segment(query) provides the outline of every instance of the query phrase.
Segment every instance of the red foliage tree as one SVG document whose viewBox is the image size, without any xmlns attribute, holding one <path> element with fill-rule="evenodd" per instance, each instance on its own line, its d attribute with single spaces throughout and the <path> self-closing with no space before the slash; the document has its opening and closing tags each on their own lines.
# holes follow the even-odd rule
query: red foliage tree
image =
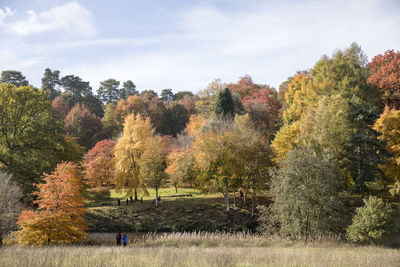
<svg viewBox="0 0 400 267">
<path fill-rule="evenodd" d="M 94 140 L 94 135 L 100 132 L 102 127 L 101 119 L 94 114 L 89 111 L 84 104 L 77 103 L 71 110 L 68 114 L 65 119 L 65 129 L 66 133 L 77 138 L 78 138 L 78 143 L 83 146 L 88 148 L 92 147 L 96 140 Z"/>
<path fill-rule="evenodd" d="M 94 186 L 110 185 L 114 176 L 113 173 L 113 165 L 112 161 L 114 157 L 114 152 L 115 142 L 112 140 L 104 140 L 97 142 L 95 146 L 85 155 L 83 165 L 85 169 L 84 174 L 87 184 Z"/>
<path fill-rule="evenodd" d="M 60 119 L 64 119 L 70 110 L 70 109 L 66 102 L 64 98 L 60 96 L 58 96 L 52 101 L 52 105 L 54 113 L 56 118 Z"/>
<path fill-rule="evenodd" d="M 384 53 L 384 55 L 380 54 L 373 58 L 370 64 L 370 75 L 368 79 L 368 82 L 376 85 L 383 93 L 383 97 L 386 105 L 391 107 L 399 105 L 400 101 L 400 52 L 394 52 L 393 50 L 389 50 Z"/>
<path fill-rule="evenodd" d="M 240 78 L 240 80 L 236 83 L 229 84 L 228 87 L 232 93 L 236 93 L 239 94 L 242 99 L 247 96 L 250 96 L 261 89 L 261 87 L 253 82 L 252 78 L 248 75 L 244 75 L 246 76 Z"/>
</svg>

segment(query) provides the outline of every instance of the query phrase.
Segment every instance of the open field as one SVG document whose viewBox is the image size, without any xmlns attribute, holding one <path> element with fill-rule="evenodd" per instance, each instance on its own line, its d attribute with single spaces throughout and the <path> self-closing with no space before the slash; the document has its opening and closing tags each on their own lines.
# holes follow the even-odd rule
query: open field
<svg viewBox="0 0 400 267">
<path fill-rule="evenodd" d="M 11 266 L 72 266 L 76 267 L 85 266 L 176 266 L 386 266 L 399 266 L 400 258 L 400 250 L 368 246 L 364 247 L 352 247 L 348 245 L 341 246 L 295 246 L 285 247 L 281 246 L 259 247 L 225 247 L 221 246 L 211 247 L 194 246 L 188 247 L 168 247 L 164 246 L 150 247 L 131 247 L 89 246 L 51 247 L 36 248 L 10 247 L 0 249 L 0 266 L 6 267 Z"/>
</svg>

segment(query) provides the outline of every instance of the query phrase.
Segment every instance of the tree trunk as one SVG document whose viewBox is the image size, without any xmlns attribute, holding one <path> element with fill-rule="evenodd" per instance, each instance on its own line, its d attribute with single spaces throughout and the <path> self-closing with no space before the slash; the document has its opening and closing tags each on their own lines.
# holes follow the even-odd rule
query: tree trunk
<svg viewBox="0 0 400 267">
<path fill-rule="evenodd" d="M 174 185 L 176 193 L 178 193 L 178 190 L 177 185 Z"/>
<path fill-rule="evenodd" d="M 229 211 L 230 213 L 230 209 L 229 196 L 228 189 L 226 189 L 225 198 L 226 205 L 228 213 Z"/>
<path fill-rule="evenodd" d="M 253 187 L 252 201 L 251 216 L 252 217 L 254 216 L 255 204 L 255 194 L 256 196 L 255 191 L 255 190 Z"/>
<path fill-rule="evenodd" d="M 0 247 L 2 247 L 3 243 L 3 238 L 1 232 L 0 234 Z"/>
<path fill-rule="evenodd" d="M 234 204 L 233 204 L 236 208 L 236 190 L 234 190 L 233 194 L 233 198 Z"/>
<path fill-rule="evenodd" d="M 137 193 L 137 189 L 135 187 L 134 192 L 135 197 L 134 200 L 137 201 L 138 201 Z"/>
<path fill-rule="evenodd" d="M 156 201 L 155 202 L 157 207 L 158 205 L 158 186 L 155 187 L 156 195 Z"/>
<path fill-rule="evenodd" d="M 244 204 L 245 206 L 246 204 L 247 196 L 248 188 L 246 187 L 243 200 Z"/>
</svg>

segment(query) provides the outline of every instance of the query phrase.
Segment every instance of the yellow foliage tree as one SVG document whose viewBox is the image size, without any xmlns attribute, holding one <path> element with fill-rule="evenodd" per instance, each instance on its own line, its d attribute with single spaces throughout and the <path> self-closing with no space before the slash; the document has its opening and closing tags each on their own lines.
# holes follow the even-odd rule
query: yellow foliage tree
<svg viewBox="0 0 400 267">
<path fill-rule="evenodd" d="M 125 120 L 123 134 L 118 140 L 114 150 L 115 153 L 114 162 L 116 181 L 116 189 L 119 191 L 125 189 L 128 196 L 135 190 L 135 194 L 139 190 L 143 190 L 143 193 L 147 193 L 146 189 L 143 186 L 143 180 L 141 179 L 140 160 L 146 149 L 146 143 L 148 139 L 153 137 L 154 130 L 151 126 L 149 118 L 144 119 L 139 115 L 132 114 L 127 116 Z"/>
<path fill-rule="evenodd" d="M 274 157 L 275 162 L 279 163 L 280 161 L 286 157 L 287 152 L 295 147 L 299 144 L 300 132 L 300 121 L 296 121 L 291 124 L 284 124 L 281 128 L 277 133 L 274 140 L 272 142 L 272 146 L 274 150 L 275 154 L 275 159 Z"/>
<path fill-rule="evenodd" d="M 38 185 L 39 190 L 37 203 L 39 207 L 37 211 L 27 210 L 22 212 L 17 223 L 20 228 L 17 235 L 19 244 L 24 245 L 39 245 L 52 244 L 75 243 L 83 241 L 87 234 L 84 230 L 88 230 L 87 224 L 84 215 L 86 211 L 83 206 L 84 205 L 81 193 L 83 189 L 82 176 L 79 167 L 72 163 L 62 163 L 57 165 L 56 171 L 46 176 L 45 181 L 47 183 Z"/>
<path fill-rule="evenodd" d="M 400 110 L 390 110 L 386 109 L 380 116 L 374 125 L 374 129 L 381 133 L 381 136 L 378 138 L 385 140 L 387 145 L 386 148 L 392 155 L 392 157 L 388 158 L 385 164 L 379 166 L 382 171 L 384 172 L 385 176 L 389 178 L 392 182 L 400 181 Z"/>
</svg>

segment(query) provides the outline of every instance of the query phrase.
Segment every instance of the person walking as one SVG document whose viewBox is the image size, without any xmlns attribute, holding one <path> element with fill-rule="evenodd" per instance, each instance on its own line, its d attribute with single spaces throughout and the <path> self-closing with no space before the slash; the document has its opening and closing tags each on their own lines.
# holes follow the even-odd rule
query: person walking
<svg viewBox="0 0 400 267">
<path fill-rule="evenodd" d="M 117 233 L 116 238 L 117 246 L 120 246 L 121 244 L 121 242 L 122 236 L 120 232 L 118 232 L 118 235 Z"/>
<path fill-rule="evenodd" d="M 122 238 L 123 246 L 126 246 L 128 242 L 128 239 L 126 234 L 125 232 Z"/>
</svg>

